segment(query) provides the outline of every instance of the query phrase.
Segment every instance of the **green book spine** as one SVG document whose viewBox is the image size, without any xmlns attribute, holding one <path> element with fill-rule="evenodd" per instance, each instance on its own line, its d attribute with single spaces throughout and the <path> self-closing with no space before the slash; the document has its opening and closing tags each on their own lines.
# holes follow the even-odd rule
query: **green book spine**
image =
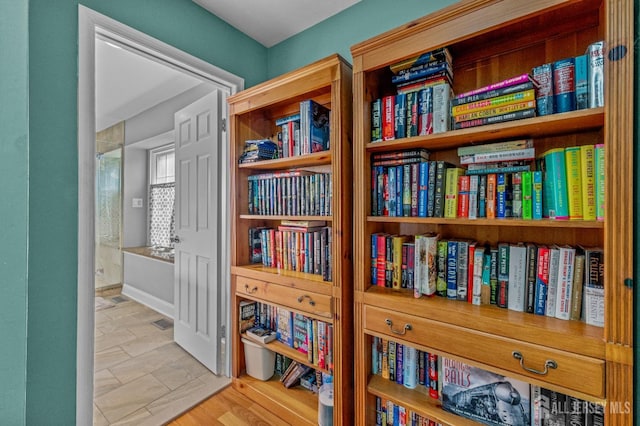
<svg viewBox="0 0 640 426">
<path fill-rule="evenodd" d="M 531 220 L 533 217 L 533 193 L 532 172 L 528 171 L 529 172 L 522 172 L 521 176 L 522 198 L 522 218 L 526 220 Z"/>
<path fill-rule="evenodd" d="M 604 151 L 605 147 L 604 144 L 595 145 L 595 175 L 596 191 L 595 195 L 596 199 L 596 219 L 600 221 L 604 221 L 605 210 L 604 212 L 605 190 L 605 155 Z"/>
</svg>

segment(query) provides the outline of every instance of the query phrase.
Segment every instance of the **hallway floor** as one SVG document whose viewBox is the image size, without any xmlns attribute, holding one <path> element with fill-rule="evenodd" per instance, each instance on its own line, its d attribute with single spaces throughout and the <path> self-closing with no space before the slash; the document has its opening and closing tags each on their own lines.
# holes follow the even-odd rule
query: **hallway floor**
<svg viewBox="0 0 640 426">
<path fill-rule="evenodd" d="M 164 424 L 231 383 L 229 378 L 214 375 L 173 341 L 173 329 L 171 320 L 141 304 L 119 295 L 96 297 L 94 401 L 94 426 L 117 425 L 155 426 Z M 153 323 L 162 320 L 157 326 Z"/>
</svg>

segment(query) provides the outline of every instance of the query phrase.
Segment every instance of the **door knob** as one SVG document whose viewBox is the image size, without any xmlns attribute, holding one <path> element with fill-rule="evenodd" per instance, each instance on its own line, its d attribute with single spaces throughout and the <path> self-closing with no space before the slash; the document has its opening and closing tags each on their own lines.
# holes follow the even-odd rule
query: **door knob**
<svg viewBox="0 0 640 426">
<path fill-rule="evenodd" d="M 170 238 L 170 241 L 174 243 L 180 243 L 180 237 L 178 235 L 174 235 L 176 236 Z"/>
</svg>

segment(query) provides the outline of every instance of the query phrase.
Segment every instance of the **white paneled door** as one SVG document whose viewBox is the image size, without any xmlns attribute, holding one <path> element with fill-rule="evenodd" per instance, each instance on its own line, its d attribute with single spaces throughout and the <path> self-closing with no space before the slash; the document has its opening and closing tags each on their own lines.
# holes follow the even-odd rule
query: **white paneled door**
<svg viewBox="0 0 640 426">
<path fill-rule="evenodd" d="M 216 90 L 175 113 L 176 191 L 175 253 L 174 318 L 174 340 L 214 373 L 218 374 L 220 369 L 220 312 L 219 305 L 222 292 L 220 256 L 221 239 L 219 223 L 220 219 L 220 176 L 220 132 L 219 125 L 221 105 L 220 91 Z"/>
</svg>

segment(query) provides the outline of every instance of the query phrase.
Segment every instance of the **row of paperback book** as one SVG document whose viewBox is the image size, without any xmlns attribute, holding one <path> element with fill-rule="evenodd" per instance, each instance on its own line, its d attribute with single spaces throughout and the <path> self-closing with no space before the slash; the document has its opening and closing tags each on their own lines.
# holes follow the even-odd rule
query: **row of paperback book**
<svg viewBox="0 0 640 426">
<path fill-rule="evenodd" d="M 532 426 L 565 425 L 587 426 L 604 424 L 604 405 L 587 401 L 481 369 L 447 357 L 427 354 L 409 346 L 384 339 L 374 338 L 372 348 L 373 359 L 380 359 L 372 363 L 376 369 L 372 372 L 406 387 L 414 389 L 412 381 L 407 387 L 407 381 L 420 376 L 421 367 L 425 372 L 425 382 L 418 385 L 428 388 L 420 393 L 440 401 L 443 409 L 460 416 L 491 426 Z M 433 421 L 422 419 L 390 401 L 376 398 L 376 424 L 381 426 L 394 425 L 436 425 Z M 390 367 L 395 362 L 396 377 L 392 378 L 387 371 Z M 429 378 L 434 368 L 433 379 Z M 392 353 L 395 357 L 392 363 Z M 398 379 L 397 374 L 403 375 Z"/>
<path fill-rule="evenodd" d="M 240 331 L 244 332 L 254 327 L 258 327 L 275 332 L 277 340 L 307 356 L 308 363 L 321 369 L 332 371 L 333 367 L 333 325 L 284 308 L 255 301 L 242 301 L 240 305 Z"/>
<path fill-rule="evenodd" d="M 306 227 L 291 225 L 280 225 L 277 229 L 268 227 L 257 227 L 249 229 L 251 263 L 261 263 L 265 266 L 276 268 L 280 270 L 287 270 L 308 273 L 322 276 L 325 281 L 332 281 L 332 258 L 331 254 L 332 240 L 332 228 L 325 226 Z"/>
<path fill-rule="evenodd" d="M 604 266 L 603 249 L 596 247 L 578 247 L 524 243 L 499 243 L 497 247 L 484 246 L 474 241 L 450 239 L 442 239 L 436 233 L 412 236 L 381 233 L 373 233 L 371 237 L 371 285 L 390 288 L 412 290 L 415 297 L 437 295 L 478 305 L 491 304 L 516 311 L 548 316 L 566 320 L 582 320 L 588 324 L 603 327 L 604 323 Z"/>
<path fill-rule="evenodd" d="M 560 220 L 603 220 L 605 179 L 604 168 L 604 144 L 599 144 L 550 149 L 537 158 L 532 139 L 525 139 L 458 148 L 461 167 L 445 161 L 428 161 L 429 153 L 423 149 L 372 154 L 371 202 L 372 216 L 385 216 L 464 218 L 518 218 L 529 220 L 548 218 Z"/>
<path fill-rule="evenodd" d="M 319 370 L 315 370 L 279 353 L 276 353 L 275 362 L 275 373 L 280 377 L 280 381 L 287 388 L 294 386 L 298 384 L 302 387 L 314 393 L 318 393 L 318 391 L 323 384 L 333 382 L 332 376 Z"/>
<path fill-rule="evenodd" d="M 265 173 L 248 176 L 248 214 L 267 215 L 299 215 L 330 216 L 332 212 L 332 173 L 317 173 L 298 169 L 286 171 Z"/>
<path fill-rule="evenodd" d="M 584 55 L 566 58 L 534 67 L 531 71 L 454 96 L 452 89 L 453 79 L 451 56 L 445 47 L 391 66 L 393 84 L 397 85 L 397 93 L 374 100 L 371 105 L 371 142 L 378 142 L 467 128 L 581 109 L 604 106 L 604 43 L 600 41 L 589 45 Z"/>
</svg>

